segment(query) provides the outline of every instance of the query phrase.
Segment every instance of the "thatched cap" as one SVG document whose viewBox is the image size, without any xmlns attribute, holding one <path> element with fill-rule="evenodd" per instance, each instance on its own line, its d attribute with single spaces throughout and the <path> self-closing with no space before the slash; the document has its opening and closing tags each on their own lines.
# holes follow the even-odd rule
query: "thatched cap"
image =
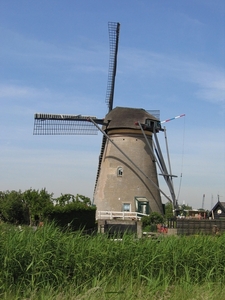
<svg viewBox="0 0 225 300">
<path fill-rule="evenodd" d="M 135 123 L 139 121 L 141 124 L 145 124 L 147 119 L 155 121 L 159 120 L 145 110 L 140 108 L 138 108 L 116 107 L 105 116 L 104 123 L 108 123 L 107 130 L 122 128 L 131 129 L 139 129 L 139 126 Z"/>
</svg>

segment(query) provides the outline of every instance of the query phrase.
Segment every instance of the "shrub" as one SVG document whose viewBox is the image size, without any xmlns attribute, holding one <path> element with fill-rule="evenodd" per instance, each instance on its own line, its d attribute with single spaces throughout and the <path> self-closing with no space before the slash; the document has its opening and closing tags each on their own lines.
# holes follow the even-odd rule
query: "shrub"
<svg viewBox="0 0 225 300">
<path fill-rule="evenodd" d="M 148 226 L 150 226 L 150 228 L 151 228 L 155 227 L 152 225 L 160 224 L 164 222 L 164 219 L 162 215 L 156 212 L 152 212 L 149 216 L 146 216 L 142 217 L 142 227 L 145 228 Z"/>
</svg>

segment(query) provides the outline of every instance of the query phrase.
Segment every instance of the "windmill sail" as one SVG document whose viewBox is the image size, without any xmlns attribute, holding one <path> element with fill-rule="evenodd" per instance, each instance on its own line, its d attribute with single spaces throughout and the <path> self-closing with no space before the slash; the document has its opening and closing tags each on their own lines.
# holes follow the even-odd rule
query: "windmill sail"
<svg viewBox="0 0 225 300">
<path fill-rule="evenodd" d="M 108 111 L 110 112 L 113 108 L 114 91 L 115 87 L 115 82 L 117 63 L 118 46 L 119 42 L 119 38 L 120 24 L 116 22 L 109 22 L 108 25 L 109 32 L 110 52 L 109 62 L 108 79 L 106 95 L 106 102 L 108 106 Z M 106 143 L 106 138 L 103 134 L 101 149 L 99 159 L 97 172 L 95 186 L 94 191 L 95 191 L 98 181 L 102 159 Z"/>
<path fill-rule="evenodd" d="M 76 115 L 49 114 L 34 114 L 34 129 L 33 134 L 36 135 L 97 135 L 98 132 L 96 128 L 89 120 L 90 118 L 94 119 L 97 124 L 103 124 L 103 120 L 99 119 L 95 117 Z"/>
<path fill-rule="evenodd" d="M 110 22 L 108 24 L 109 31 L 110 51 L 109 63 L 108 80 L 106 96 L 106 102 L 110 111 L 111 111 L 113 107 L 113 103 L 115 84 L 115 80 L 117 64 L 117 59 L 118 49 L 119 37 L 120 23 Z"/>
</svg>

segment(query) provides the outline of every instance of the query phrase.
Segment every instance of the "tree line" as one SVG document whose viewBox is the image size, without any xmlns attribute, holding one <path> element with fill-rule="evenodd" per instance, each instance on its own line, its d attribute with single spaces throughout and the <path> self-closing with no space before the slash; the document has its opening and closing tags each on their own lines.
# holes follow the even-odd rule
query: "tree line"
<svg viewBox="0 0 225 300">
<path fill-rule="evenodd" d="M 71 194 L 61 194 L 61 196 L 57 198 L 53 198 L 53 193 L 49 193 L 45 188 L 40 190 L 30 189 L 23 192 L 21 190 L 17 191 L 14 190 L 10 191 L 0 191 L 0 217 L 1 221 L 13 224 L 23 225 L 37 225 L 41 221 L 52 218 L 52 216 L 58 215 L 64 213 L 70 213 L 79 210 L 86 211 L 95 209 L 91 204 L 90 198 L 77 194 L 76 196 Z"/>
</svg>

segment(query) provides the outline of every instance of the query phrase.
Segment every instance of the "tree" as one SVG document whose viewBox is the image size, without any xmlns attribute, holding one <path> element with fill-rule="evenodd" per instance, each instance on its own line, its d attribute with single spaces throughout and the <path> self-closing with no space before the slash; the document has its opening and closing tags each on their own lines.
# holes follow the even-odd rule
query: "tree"
<svg viewBox="0 0 225 300">
<path fill-rule="evenodd" d="M 187 204 L 184 204 L 180 205 L 180 208 L 183 210 L 192 210 L 192 206 L 190 206 Z"/>
<path fill-rule="evenodd" d="M 173 208 L 172 201 L 171 203 L 170 201 L 166 203 L 165 206 L 165 218 L 168 219 L 172 218 L 174 216 L 173 212 Z"/>
<path fill-rule="evenodd" d="M 77 194 L 76 197 L 76 201 L 78 201 L 82 202 L 87 205 L 91 205 L 91 201 L 90 198 L 82 195 Z"/>
<path fill-rule="evenodd" d="M 90 197 L 89 199 L 88 197 L 81 195 L 78 194 L 75 196 L 71 194 L 61 194 L 61 196 L 56 199 L 55 198 L 55 203 L 56 201 L 57 205 L 62 206 L 69 205 L 67 204 L 78 202 L 85 203 L 83 204 L 90 205 L 91 203 Z"/>
<path fill-rule="evenodd" d="M 45 219 L 50 218 L 54 214 L 60 214 L 62 218 L 67 218 L 76 213 L 79 215 L 83 212 L 95 210 L 95 208 L 90 205 L 91 203 L 90 198 L 78 194 L 75 196 L 71 194 L 66 194 L 62 195 L 55 200 L 58 205 L 54 206 L 53 194 L 48 193 L 45 189 L 37 190 L 29 188 L 31 189 L 24 191 L 26 192 L 8 191 L 4 192 L 0 191 L 0 219 L 6 222 L 17 224 L 31 224 L 29 225 L 37 224 Z"/>
<path fill-rule="evenodd" d="M 51 207 L 53 206 L 52 195 L 54 194 L 50 194 L 45 190 L 47 189 L 35 190 L 29 189 L 23 193 L 23 199 L 24 205 L 28 214 L 28 217 L 30 225 L 34 222 L 36 223 L 40 220 L 42 220 L 45 214 L 45 212 L 48 208 L 49 206 Z"/>
<path fill-rule="evenodd" d="M 60 206 L 65 206 L 70 203 L 75 202 L 75 198 L 74 195 L 70 194 L 61 194 L 61 196 L 55 199 L 56 204 Z"/>
<path fill-rule="evenodd" d="M 27 223 L 26 214 L 25 210 L 24 209 L 22 192 L 20 190 L 19 192 L 12 190 L 14 191 L 11 191 L 1 192 L 0 197 L 0 204 L 1 218 L 3 221 L 15 224 L 23 224 Z"/>
</svg>

